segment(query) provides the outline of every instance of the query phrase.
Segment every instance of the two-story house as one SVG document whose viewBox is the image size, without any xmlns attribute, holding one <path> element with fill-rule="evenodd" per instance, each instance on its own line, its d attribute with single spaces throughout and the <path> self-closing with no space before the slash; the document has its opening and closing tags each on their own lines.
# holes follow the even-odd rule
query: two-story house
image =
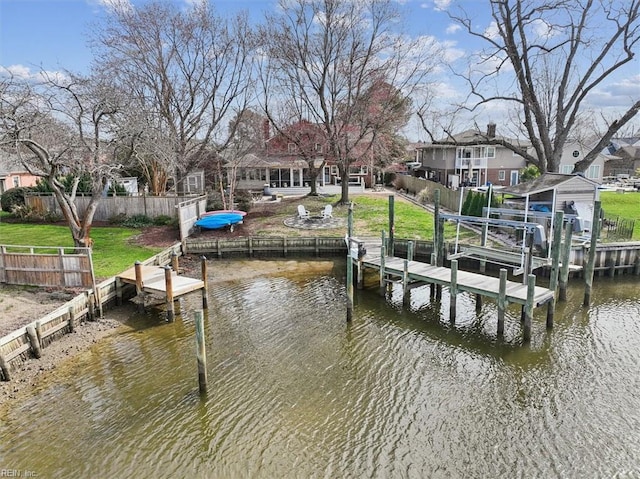
<svg viewBox="0 0 640 479">
<path fill-rule="evenodd" d="M 305 119 L 289 126 L 285 132 L 271 135 L 269 124 L 265 122 L 264 131 L 265 141 L 263 150 L 254 152 L 234 161 L 227 161 L 226 166 L 228 174 L 234 174 L 237 182 L 237 190 L 259 190 L 265 185 L 279 190 L 309 188 L 314 179 L 312 170 L 316 170 L 315 182 L 318 187 L 340 184 L 340 176 L 337 164 L 331 157 L 327 156 L 327 145 L 322 129 Z M 352 163 L 350 170 L 349 181 L 350 185 L 371 186 L 372 180 L 369 158 Z"/>
<path fill-rule="evenodd" d="M 529 146 L 528 142 L 497 136 L 495 123 L 489 123 L 486 132 L 482 132 L 476 129 L 471 129 L 435 142 L 423 144 L 417 147 L 416 161 L 420 162 L 421 166 L 416 170 L 418 175 L 453 188 L 461 186 L 478 186 L 490 183 L 504 186 L 518 184 L 520 170 L 526 166 L 526 162 L 524 158 L 503 146 L 495 143 L 498 139 L 525 148 Z"/>
</svg>

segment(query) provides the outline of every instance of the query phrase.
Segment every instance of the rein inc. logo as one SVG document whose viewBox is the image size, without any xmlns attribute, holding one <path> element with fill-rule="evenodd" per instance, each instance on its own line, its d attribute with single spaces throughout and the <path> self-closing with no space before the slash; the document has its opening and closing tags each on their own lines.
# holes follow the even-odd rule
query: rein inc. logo
<svg viewBox="0 0 640 479">
<path fill-rule="evenodd" d="M 4 468 L 0 470 L 0 478 L 5 477 L 15 477 L 13 478 L 22 477 L 38 477 L 38 474 L 34 471 L 28 470 L 12 469 L 8 469 Z"/>
</svg>

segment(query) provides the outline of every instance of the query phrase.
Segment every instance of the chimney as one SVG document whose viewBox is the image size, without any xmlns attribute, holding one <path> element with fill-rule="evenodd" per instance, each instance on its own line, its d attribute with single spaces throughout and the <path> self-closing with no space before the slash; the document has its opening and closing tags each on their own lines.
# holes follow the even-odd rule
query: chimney
<svg viewBox="0 0 640 479">
<path fill-rule="evenodd" d="M 270 123 L 268 119 L 264 119 L 262 127 L 263 140 L 266 142 L 270 137 Z"/>
<path fill-rule="evenodd" d="M 487 126 L 487 137 L 491 139 L 494 138 L 495 138 L 496 132 L 496 124 L 492 122 L 490 122 Z"/>
</svg>

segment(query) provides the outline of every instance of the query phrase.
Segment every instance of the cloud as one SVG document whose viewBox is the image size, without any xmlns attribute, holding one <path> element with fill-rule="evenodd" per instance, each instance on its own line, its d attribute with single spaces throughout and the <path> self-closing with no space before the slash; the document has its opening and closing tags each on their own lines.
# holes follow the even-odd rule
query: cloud
<svg viewBox="0 0 640 479">
<path fill-rule="evenodd" d="M 22 79 L 28 79 L 32 77 L 30 68 L 23 65 L 12 65 L 4 68 L 5 71 L 11 76 Z"/>
<path fill-rule="evenodd" d="M 586 103 L 591 106 L 603 108 L 614 107 L 628 108 L 636 101 L 640 98 L 640 74 L 632 77 L 623 79 L 619 81 L 604 85 L 590 93 L 586 99 Z"/>
<path fill-rule="evenodd" d="M 461 25 L 453 23 L 448 26 L 447 26 L 446 30 L 445 30 L 447 34 L 453 34 L 462 29 Z"/>
<path fill-rule="evenodd" d="M 451 3 L 451 0 L 434 0 L 434 9 L 438 11 L 446 11 L 449 7 Z"/>
<path fill-rule="evenodd" d="M 486 29 L 485 28 L 484 34 L 487 38 L 492 39 L 497 39 L 500 37 L 499 30 L 497 23 L 493 20 Z"/>
<path fill-rule="evenodd" d="M 123 12 L 132 11 L 133 7 L 132 3 L 128 0 L 88 0 L 89 4 L 97 5 L 102 7 L 110 11 L 119 12 Z"/>
</svg>

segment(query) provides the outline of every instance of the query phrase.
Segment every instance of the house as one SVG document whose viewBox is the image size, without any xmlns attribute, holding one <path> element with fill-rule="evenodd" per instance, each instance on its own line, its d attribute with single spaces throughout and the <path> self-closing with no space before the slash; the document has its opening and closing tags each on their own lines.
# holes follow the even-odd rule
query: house
<svg viewBox="0 0 640 479">
<path fill-rule="evenodd" d="M 0 195 L 9 189 L 17 187 L 28 187 L 36 185 L 38 177 L 29 173 L 21 163 L 17 155 L 0 150 Z"/>
<path fill-rule="evenodd" d="M 527 165 L 524 158 L 498 143 L 502 141 L 507 142 L 527 149 L 529 143 L 496 135 L 496 124 L 488 123 L 486 132 L 482 132 L 476 129 L 471 129 L 432 143 L 424 143 L 416 148 L 417 153 L 416 160 L 422 164 L 416 171 L 418 175 L 453 188 L 460 186 L 477 186 L 489 183 L 504 186 L 518 184 L 520 171 Z"/>
<path fill-rule="evenodd" d="M 573 173 L 575 163 L 583 158 L 593 147 L 594 142 L 583 142 L 574 140 L 570 140 L 565 143 L 559 166 L 558 172 L 562 174 L 569 174 Z M 604 152 L 598 154 L 596 158 L 585 172 L 584 176 L 600 184 L 603 182 L 604 170 L 605 163 L 608 158 Z"/>
<path fill-rule="evenodd" d="M 627 178 L 636 176 L 636 172 L 640 167 L 640 137 L 628 137 L 613 139 L 605 152 L 608 155 L 604 165 L 603 176 L 608 177 L 620 178 L 622 177 Z"/>
<path fill-rule="evenodd" d="M 281 190 L 301 188 L 309 188 L 312 180 L 310 165 L 320 170 L 315 180 L 317 186 L 338 185 L 341 181 L 338 165 L 334 159 L 327 157 L 327 147 L 324 132 L 320 127 L 305 120 L 301 120 L 289 126 L 286 132 L 270 136 L 268 122 L 264 128 L 264 149 L 247 154 L 236 160 L 227 158 L 225 166 L 229 175 L 234 175 L 237 181 L 237 190 L 255 190 L 262 189 L 264 185 Z M 370 156 L 360 155 L 364 157 L 350 164 L 349 184 L 369 187 L 373 184 L 372 168 L 373 162 Z"/>
</svg>

